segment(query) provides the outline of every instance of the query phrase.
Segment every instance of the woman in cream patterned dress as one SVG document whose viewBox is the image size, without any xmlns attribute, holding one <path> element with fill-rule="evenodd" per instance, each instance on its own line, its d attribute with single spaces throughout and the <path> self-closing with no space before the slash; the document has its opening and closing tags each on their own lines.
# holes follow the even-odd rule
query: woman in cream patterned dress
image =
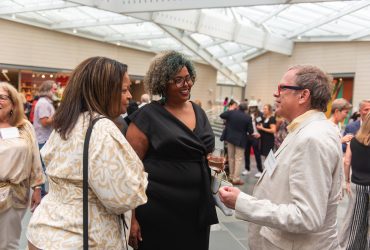
<svg viewBox="0 0 370 250">
<path fill-rule="evenodd" d="M 84 61 L 75 69 L 65 90 L 62 102 L 54 117 L 54 130 L 41 152 L 45 163 L 50 185 L 49 191 L 32 217 L 28 227 L 27 237 L 30 249 L 82 249 L 83 243 L 83 217 L 82 172 L 83 145 L 87 128 L 92 119 L 101 116 L 107 117 L 97 121 L 93 129 L 89 146 L 89 245 L 90 249 L 125 249 L 124 232 L 119 215 L 124 213 L 146 202 L 145 190 L 147 185 L 147 175 L 140 160 L 117 127 L 112 121 L 121 114 L 125 112 L 131 95 L 129 91 L 130 81 L 127 71 L 127 66 L 114 60 L 102 57 L 93 57 Z"/>
</svg>

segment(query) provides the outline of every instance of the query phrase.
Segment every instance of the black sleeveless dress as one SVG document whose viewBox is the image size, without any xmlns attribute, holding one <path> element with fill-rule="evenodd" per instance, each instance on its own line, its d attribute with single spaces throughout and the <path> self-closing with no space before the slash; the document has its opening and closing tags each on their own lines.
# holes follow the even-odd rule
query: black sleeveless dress
<svg viewBox="0 0 370 250">
<path fill-rule="evenodd" d="M 206 155 L 214 149 L 214 135 L 205 113 L 200 107 L 192 103 L 196 118 L 196 126 L 193 132 L 184 124 L 169 112 L 158 102 L 153 102 L 144 106 L 131 115 L 130 119 L 147 137 L 149 141 L 149 148 L 143 162 L 149 181 L 147 190 L 148 202 L 136 209 L 136 216 L 141 227 L 143 240 L 139 245 L 139 249 L 144 250 L 148 249 L 161 250 L 171 249 L 182 250 L 196 249 L 203 250 L 208 249 L 210 225 L 218 223 L 215 207 L 210 188 L 210 174 L 206 159 Z"/>
</svg>

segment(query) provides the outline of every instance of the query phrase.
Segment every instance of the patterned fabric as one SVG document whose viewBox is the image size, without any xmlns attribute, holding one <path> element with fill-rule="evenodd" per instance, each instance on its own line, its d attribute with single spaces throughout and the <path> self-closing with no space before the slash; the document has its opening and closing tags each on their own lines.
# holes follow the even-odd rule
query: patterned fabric
<svg viewBox="0 0 370 250">
<path fill-rule="evenodd" d="M 280 125 L 277 132 L 276 131 L 275 138 L 275 143 L 274 141 L 275 146 L 275 150 L 276 152 L 284 140 L 288 133 L 287 128 L 287 127 L 289 123 L 285 120 L 283 120 Z"/>
<path fill-rule="evenodd" d="M 4 139 L 0 139 L 0 165 L 1 169 L 0 174 L 0 212 L 5 210 L 10 207 L 17 208 L 25 208 L 29 205 L 30 188 L 44 183 L 44 176 L 42 172 L 41 163 L 37 144 L 34 130 L 31 124 L 27 121 L 19 128 L 20 138 Z"/>
<path fill-rule="evenodd" d="M 369 229 L 370 227 L 369 216 L 370 210 L 369 206 L 370 186 L 360 185 L 354 184 L 356 183 L 351 183 L 351 195 L 349 195 L 349 202 L 348 207 L 344 221 L 339 236 L 340 241 L 340 245 L 343 250 L 366 250 L 370 249 L 370 233 Z"/>
<path fill-rule="evenodd" d="M 125 244 L 122 225 L 118 215 L 133 209 L 147 201 L 145 190 L 147 186 L 147 175 L 143 170 L 143 166 L 141 161 L 113 122 L 107 119 L 100 119 L 95 125 L 92 132 L 89 149 L 89 243 L 90 249 L 123 249 Z M 30 242 L 40 249 L 81 249 L 83 244 L 82 236 L 83 232 L 82 172 L 83 145 L 89 119 L 87 115 L 81 115 L 79 119 L 67 140 L 61 139 L 60 135 L 54 131 L 41 151 L 46 167 L 46 172 L 49 179 L 49 192 L 44 198 L 32 217 L 28 227 L 27 237 Z"/>
</svg>

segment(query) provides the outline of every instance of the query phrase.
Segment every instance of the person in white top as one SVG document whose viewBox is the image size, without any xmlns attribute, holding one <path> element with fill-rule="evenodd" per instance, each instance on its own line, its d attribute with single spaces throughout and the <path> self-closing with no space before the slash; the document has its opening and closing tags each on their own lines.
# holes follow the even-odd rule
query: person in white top
<svg viewBox="0 0 370 250">
<path fill-rule="evenodd" d="M 57 84 L 53 81 L 49 80 L 42 83 L 39 88 L 39 99 L 36 105 L 35 109 L 34 118 L 34 122 L 33 124 L 35 128 L 37 139 L 41 149 L 49 137 L 52 131 L 52 121 L 53 123 L 52 117 L 55 112 L 52 99 L 53 95 L 57 92 Z"/>
<path fill-rule="evenodd" d="M 18 249 L 18 245 L 22 229 L 22 219 L 29 205 L 32 212 L 41 201 L 40 185 L 44 182 L 38 148 L 34 130 L 30 122 L 25 119 L 23 108 L 23 104 L 17 91 L 10 83 L 0 82 L 0 249 Z M 33 189 L 32 196 L 30 194 L 31 187 Z"/>
</svg>

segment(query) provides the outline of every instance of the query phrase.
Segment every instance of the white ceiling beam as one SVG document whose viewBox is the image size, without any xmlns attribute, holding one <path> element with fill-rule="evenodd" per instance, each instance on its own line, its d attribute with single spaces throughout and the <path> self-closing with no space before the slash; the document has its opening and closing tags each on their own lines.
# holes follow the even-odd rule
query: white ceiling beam
<svg viewBox="0 0 370 250">
<path fill-rule="evenodd" d="M 291 55 L 293 48 L 293 43 L 291 40 L 272 34 L 270 34 L 261 29 L 249 26 L 230 20 L 222 19 L 221 17 L 202 11 L 192 10 L 187 11 L 167 12 L 159 12 L 153 13 L 152 21 L 158 24 L 164 25 L 187 31 L 196 32 L 207 35 L 212 37 L 243 44 L 248 46 L 255 47 L 287 55 Z M 136 17 L 133 13 L 131 16 Z"/>
<path fill-rule="evenodd" d="M 367 29 L 364 29 L 360 31 L 356 32 L 352 34 L 348 37 L 348 40 L 352 41 L 360 39 L 366 37 L 370 35 L 370 28 L 365 28 Z"/>
<path fill-rule="evenodd" d="M 250 53 L 245 56 L 244 57 L 243 59 L 248 62 L 250 60 L 263 54 L 267 52 L 268 51 L 260 49 L 255 51 L 251 53 Z"/>
<path fill-rule="evenodd" d="M 115 42 L 113 41 L 138 40 L 150 40 L 159 39 L 168 38 L 168 35 L 162 34 L 150 34 L 146 35 L 136 34 L 133 34 L 129 35 L 116 35 L 108 36 L 104 38 L 104 41 Z"/>
<path fill-rule="evenodd" d="M 169 1 L 149 0 L 132 1 L 112 0 L 108 1 L 94 0 L 68 0 L 71 2 L 91 6 L 109 11 L 121 13 L 125 14 L 130 13 L 147 12 L 170 11 L 210 8 L 216 8 L 243 7 L 262 5 L 272 5 L 285 4 L 289 2 L 290 4 L 299 3 L 329 2 L 337 0 L 293 0 L 289 1 L 285 0 L 216 0 L 218 1 L 210 0 L 173 0 Z"/>
<path fill-rule="evenodd" d="M 62 2 L 56 3 L 51 2 L 47 4 L 43 4 L 37 5 L 39 4 L 33 4 L 29 6 L 25 6 L 21 7 L 21 6 L 6 8 L 1 8 L 0 13 L 0 15 L 8 15 L 22 13 L 39 11 L 43 11 L 61 9 L 72 7 L 76 7 L 80 5 L 78 5 L 73 3 L 66 2 Z"/>
<path fill-rule="evenodd" d="M 293 38 L 313 29 L 317 28 L 331 22 L 340 18 L 344 16 L 352 13 L 357 11 L 370 5 L 370 1 L 368 0 L 364 0 L 349 6 L 347 6 L 341 10 L 319 20 L 304 26 L 292 32 L 287 35 L 288 38 Z"/>
<path fill-rule="evenodd" d="M 216 59 L 212 57 L 209 53 L 204 50 L 199 50 L 198 47 L 198 43 L 191 38 L 191 36 L 183 36 L 181 31 L 175 28 L 162 25 L 158 25 L 165 31 L 170 34 L 186 47 L 205 61 L 211 65 L 235 84 L 241 86 L 245 86 L 245 82 L 244 82 L 235 74 L 230 70 L 226 68 L 223 64 Z"/>
<path fill-rule="evenodd" d="M 262 25 L 263 24 L 272 18 L 277 16 L 278 15 L 283 11 L 290 7 L 290 5 L 281 5 L 279 6 L 272 12 L 267 16 L 262 19 L 263 20 L 258 21 L 258 25 Z"/>
<path fill-rule="evenodd" d="M 201 45 L 200 44 L 199 49 L 203 49 L 211 47 L 218 45 L 220 45 L 226 42 L 225 40 L 218 40 L 207 44 Z"/>
<path fill-rule="evenodd" d="M 68 30 L 60 30 L 59 32 L 88 39 L 97 41 L 102 42 L 104 42 L 102 37 L 99 37 L 95 35 L 91 35 L 86 33 L 81 32 L 73 33 L 72 31 Z M 120 42 L 120 46 L 144 51 L 153 53 L 153 48 L 149 46 L 145 46 L 140 44 L 124 41 L 126 42 Z M 50 26 L 37 22 L 21 19 L 17 18 L 17 22 L 37 27 L 50 30 Z M 5 19 L 10 21 L 14 21 L 12 18 L 8 17 L 2 17 L 2 19 Z M 106 42 L 111 44 L 113 44 L 110 42 Z"/>
<path fill-rule="evenodd" d="M 239 49 L 241 50 L 231 51 L 229 52 L 218 56 L 218 58 L 223 58 L 236 55 L 247 51 L 249 49 Z"/>
<path fill-rule="evenodd" d="M 92 27 L 108 25 L 118 25 L 129 24 L 140 23 L 144 22 L 141 20 L 133 19 L 129 19 L 125 18 L 127 19 L 121 19 L 101 20 L 92 19 L 73 21 L 69 21 L 58 23 L 51 25 L 51 28 L 56 30 L 63 29 L 84 28 L 88 27 Z"/>
</svg>

